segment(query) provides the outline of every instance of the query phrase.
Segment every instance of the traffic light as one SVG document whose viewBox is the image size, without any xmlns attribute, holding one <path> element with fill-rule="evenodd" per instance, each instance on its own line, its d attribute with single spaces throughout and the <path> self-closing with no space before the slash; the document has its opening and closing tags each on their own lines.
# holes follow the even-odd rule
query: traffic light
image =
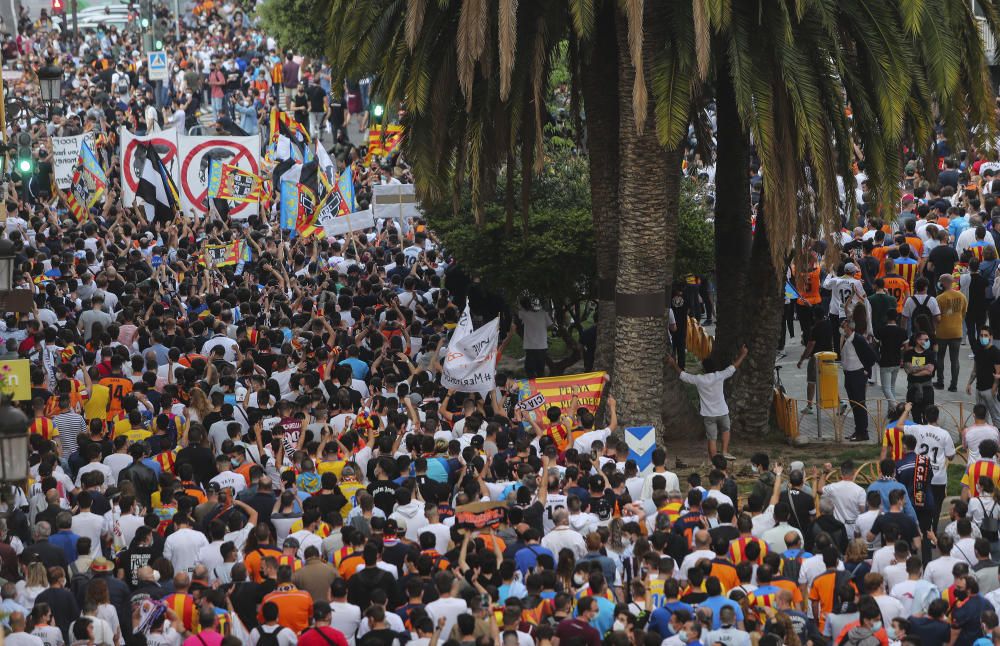
<svg viewBox="0 0 1000 646">
<path fill-rule="evenodd" d="M 384 106 L 381 104 L 375 104 L 373 107 L 373 116 L 377 119 L 381 119 L 384 113 Z"/>
<path fill-rule="evenodd" d="M 30 133 L 21 131 L 16 138 L 16 147 L 17 166 L 18 172 L 22 175 L 28 175 L 32 173 L 34 168 L 34 162 L 32 150 L 32 141 Z"/>
<path fill-rule="evenodd" d="M 62 14 L 64 11 L 64 0 L 51 0 L 51 14 Z"/>
</svg>

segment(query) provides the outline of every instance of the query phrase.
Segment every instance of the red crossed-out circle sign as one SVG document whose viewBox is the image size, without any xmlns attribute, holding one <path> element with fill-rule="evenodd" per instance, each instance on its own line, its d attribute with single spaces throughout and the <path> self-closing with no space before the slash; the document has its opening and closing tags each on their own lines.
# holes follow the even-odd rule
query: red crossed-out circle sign
<svg viewBox="0 0 1000 646">
<path fill-rule="evenodd" d="M 132 138 L 125 150 L 124 157 L 121 161 L 125 179 L 131 191 L 135 192 L 138 185 L 138 174 L 142 172 L 136 169 L 134 163 L 137 145 L 151 143 L 156 147 L 163 165 L 169 165 L 177 153 L 177 146 L 175 141 L 165 138 L 155 137 L 144 142 L 137 138 Z"/>
<path fill-rule="evenodd" d="M 254 174 L 259 174 L 258 162 L 250 149 L 239 143 L 224 139 L 210 139 L 195 146 L 182 160 L 180 172 L 181 189 L 189 202 L 197 209 L 202 212 L 207 212 L 205 201 L 207 197 L 207 184 L 208 170 L 205 171 L 205 186 L 201 187 L 201 181 L 199 177 L 202 157 L 214 149 L 225 149 L 233 154 L 223 161 L 228 164 L 236 165 Z M 229 211 L 230 216 L 239 213 L 252 204 L 248 203 L 236 203 Z"/>
</svg>

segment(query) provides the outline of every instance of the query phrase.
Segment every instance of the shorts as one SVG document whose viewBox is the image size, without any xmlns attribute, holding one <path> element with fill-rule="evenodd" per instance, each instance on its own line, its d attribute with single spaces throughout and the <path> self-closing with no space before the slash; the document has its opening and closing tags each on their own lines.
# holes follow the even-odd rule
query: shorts
<svg viewBox="0 0 1000 646">
<path fill-rule="evenodd" d="M 711 417 L 707 416 L 703 418 L 706 432 L 706 439 L 713 441 L 717 440 L 720 433 L 726 433 L 730 432 L 730 421 L 728 413 L 727 415 L 717 416 Z"/>
<path fill-rule="evenodd" d="M 816 360 L 815 357 L 810 357 L 807 363 L 807 383 L 813 384 L 817 383 Z"/>
</svg>

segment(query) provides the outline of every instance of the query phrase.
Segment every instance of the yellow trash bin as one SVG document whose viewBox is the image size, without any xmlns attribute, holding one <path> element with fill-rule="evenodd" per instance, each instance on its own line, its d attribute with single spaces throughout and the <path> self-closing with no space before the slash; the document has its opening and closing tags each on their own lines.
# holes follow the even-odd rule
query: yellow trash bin
<svg viewBox="0 0 1000 646">
<path fill-rule="evenodd" d="M 833 352 L 819 352 L 814 355 L 817 373 L 818 407 L 822 409 L 836 409 L 839 404 L 839 372 L 836 362 L 838 355 Z"/>
</svg>

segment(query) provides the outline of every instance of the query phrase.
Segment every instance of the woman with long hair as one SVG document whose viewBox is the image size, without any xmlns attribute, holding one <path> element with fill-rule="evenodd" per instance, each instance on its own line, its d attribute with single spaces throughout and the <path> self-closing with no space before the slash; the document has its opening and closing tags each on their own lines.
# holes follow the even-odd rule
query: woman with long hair
<svg viewBox="0 0 1000 646">
<path fill-rule="evenodd" d="M 568 548 L 564 548 L 558 552 L 558 561 L 556 569 L 556 573 L 558 581 L 561 585 L 561 590 L 571 594 L 577 587 L 574 585 L 573 576 L 576 564 L 576 558 L 574 552 Z"/>
<path fill-rule="evenodd" d="M 36 561 L 26 566 L 25 579 L 16 583 L 17 597 L 17 602 L 26 608 L 32 608 L 38 595 L 48 588 L 48 580 L 47 571 L 43 563 Z"/>
<path fill-rule="evenodd" d="M 90 602 L 96 605 L 96 617 L 108 623 L 114 634 L 114 642 L 115 646 L 121 646 L 123 642 L 118 615 L 116 610 L 110 601 L 110 593 L 106 580 L 99 578 L 95 578 L 87 585 L 84 603 Z"/>
<path fill-rule="evenodd" d="M 199 387 L 194 387 L 189 392 L 189 402 L 185 410 L 185 417 L 192 422 L 196 421 L 201 422 L 206 418 L 211 411 L 211 404 L 205 393 Z"/>
<path fill-rule="evenodd" d="M 59 644 L 62 640 L 62 634 L 60 630 L 54 623 L 54 618 L 49 604 L 43 602 L 36 603 L 30 614 L 27 624 L 27 630 L 33 635 L 40 638 L 46 644 Z"/>
</svg>

